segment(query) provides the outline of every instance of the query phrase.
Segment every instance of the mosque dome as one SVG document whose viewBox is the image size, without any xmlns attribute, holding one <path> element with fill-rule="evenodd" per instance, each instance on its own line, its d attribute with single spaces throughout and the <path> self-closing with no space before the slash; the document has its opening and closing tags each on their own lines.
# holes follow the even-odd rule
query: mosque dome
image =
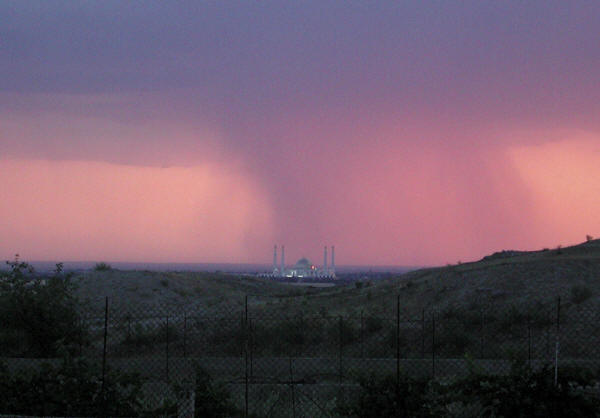
<svg viewBox="0 0 600 418">
<path fill-rule="evenodd" d="M 297 261 L 297 262 L 294 267 L 297 269 L 300 269 L 309 270 L 312 268 L 312 264 L 311 263 L 308 259 L 304 257 Z"/>
</svg>

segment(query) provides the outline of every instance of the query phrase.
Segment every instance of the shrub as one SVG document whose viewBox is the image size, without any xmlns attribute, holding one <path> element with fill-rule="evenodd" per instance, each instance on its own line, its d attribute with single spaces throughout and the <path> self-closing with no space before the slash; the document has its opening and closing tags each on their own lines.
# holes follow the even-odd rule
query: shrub
<svg viewBox="0 0 600 418">
<path fill-rule="evenodd" d="M 27 368 L 9 372 L 7 368 L 0 365 L 0 414 L 13 414 L 43 416 L 98 416 L 102 413 L 108 416 L 138 416 L 143 410 L 141 399 L 141 387 L 143 382 L 139 375 L 107 369 L 104 386 L 101 379 L 102 373 L 98 366 L 85 360 L 66 358 L 58 364 L 43 363 L 35 368 Z"/>
<path fill-rule="evenodd" d="M 584 302 L 592 296 L 593 292 L 589 287 L 585 286 L 580 286 L 576 285 L 571 288 L 571 299 L 574 304 L 579 304 Z"/>
<path fill-rule="evenodd" d="M 112 266 L 109 264 L 105 262 L 98 262 L 100 263 L 96 263 L 94 267 L 94 271 L 102 272 L 103 271 L 108 271 L 112 270 Z"/>
<path fill-rule="evenodd" d="M 381 330 L 383 327 L 383 321 L 380 317 L 368 316 L 365 319 L 365 329 L 368 334 L 372 334 L 377 332 Z"/>
<path fill-rule="evenodd" d="M 427 391 L 427 382 L 404 377 L 397 383 L 396 377 L 392 375 L 381 377 L 374 375 L 366 377 L 359 377 L 358 381 L 361 387 L 359 395 L 347 400 L 338 401 L 334 412 L 346 417 L 410 417 L 415 416 L 428 417 L 433 415 L 424 414 L 425 395 Z"/>
<path fill-rule="evenodd" d="M 45 278 L 35 275 L 34 269 L 28 264 L 19 260 L 17 255 L 14 261 L 8 263 L 10 270 L 0 276 L 0 316 L 1 320 L 0 334 L 3 340 L 11 335 L 21 335 L 22 347 L 8 347 L 4 354 L 46 358 L 55 357 L 64 350 L 73 353 L 75 349 L 85 342 L 87 333 L 82 324 L 79 313 L 79 302 L 74 295 L 75 286 L 71 281 L 71 275 L 63 273 L 62 264 L 57 264 L 55 270 L 50 277 Z"/>
<path fill-rule="evenodd" d="M 238 410 L 231 399 L 231 394 L 224 384 L 214 381 L 210 375 L 202 368 L 196 365 L 196 376 L 195 399 L 195 416 L 200 417 L 227 417 L 244 416 L 243 411 Z"/>
<path fill-rule="evenodd" d="M 593 396 L 585 396 L 581 388 L 589 387 L 595 383 L 591 374 L 584 369 L 570 368 L 563 368 L 559 374 L 558 385 L 554 385 L 554 374 L 550 366 L 534 371 L 525 366 L 525 362 L 514 362 L 511 371 L 508 375 L 487 375 L 472 371 L 469 376 L 452 381 L 437 382 L 430 380 L 417 380 L 401 375 L 398 380 L 392 374 L 381 378 L 373 375 L 367 378 L 359 378 L 360 392 L 350 399 L 338 401 L 335 412 L 348 417 L 377 417 L 382 416 L 427 417 L 449 416 L 462 417 L 561 417 L 565 416 L 588 417 L 598 416 L 600 412 L 600 400 Z"/>
<path fill-rule="evenodd" d="M 330 323 L 329 328 L 329 335 L 330 341 L 334 341 L 344 346 L 348 345 L 358 340 L 359 332 L 348 319 L 340 318 L 339 319 Z"/>
<path fill-rule="evenodd" d="M 554 385 L 554 373 L 549 365 L 534 372 L 523 363 L 515 362 L 510 374 L 506 376 L 489 376 L 474 374 L 455 383 L 452 388 L 455 393 L 460 395 L 463 399 L 480 402 L 489 416 L 522 417 L 554 417 L 573 416 L 582 417 L 595 416 L 600 410 L 600 405 L 598 400 L 591 397 L 587 397 L 578 391 L 577 387 L 587 386 L 593 383 L 589 375 L 576 369 L 563 369 L 559 375 L 558 385 Z"/>
<path fill-rule="evenodd" d="M 179 334 L 176 328 L 169 324 L 168 330 L 166 323 L 162 322 L 156 326 L 143 325 L 138 323 L 135 324 L 132 330 L 128 330 L 127 335 L 123 343 L 127 345 L 133 345 L 137 347 L 152 346 L 159 343 L 165 343 L 167 340 L 167 330 L 168 332 L 168 340 L 171 342 L 175 341 L 179 338 Z"/>
</svg>

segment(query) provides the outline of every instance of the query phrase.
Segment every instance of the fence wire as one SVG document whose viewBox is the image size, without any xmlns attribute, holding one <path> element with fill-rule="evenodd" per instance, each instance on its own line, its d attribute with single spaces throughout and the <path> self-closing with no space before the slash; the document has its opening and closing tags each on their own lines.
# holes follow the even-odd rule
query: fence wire
<svg viewBox="0 0 600 418">
<path fill-rule="evenodd" d="M 469 308 L 448 306 L 405 313 L 399 302 L 394 317 L 362 311 L 353 315 L 329 315 L 323 312 L 273 313 L 250 306 L 246 297 L 239 309 L 216 311 L 180 311 L 164 307 L 113 307 L 108 299 L 102 316 L 81 314 L 80 325 L 64 338 L 70 350 L 64 359 L 41 359 L 17 330 L 0 329 L 2 355 L 0 372 L 5 383 L 0 396 L 2 414 L 73 416 L 162 416 L 319 417 L 359 415 L 360 403 L 368 399 L 369 390 L 392 391 L 387 402 L 397 415 L 409 410 L 410 389 L 423 382 L 446 384 L 475 375 L 506 376 L 514 370 L 516 364 L 525 365 L 530 373 L 543 372 L 558 386 L 562 370 L 579 367 L 596 379 L 600 378 L 600 306 L 555 301 L 521 306 L 477 305 Z M 462 414 L 476 416 L 484 411 L 484 405 L 464 404 Z M 64 389 L 66 380 L 77 401 L 69 401 L 55 393 Z M 598 398 L 594 388 L 584 387 L 581 393 Z M 448 408 L 435 414 L 454 416 Z M 385 383 L 387 378 L 392 388 L 371 386 Z M 33 391 L 23 388 L 26 384 L 35 387 Z"/>
</svg>

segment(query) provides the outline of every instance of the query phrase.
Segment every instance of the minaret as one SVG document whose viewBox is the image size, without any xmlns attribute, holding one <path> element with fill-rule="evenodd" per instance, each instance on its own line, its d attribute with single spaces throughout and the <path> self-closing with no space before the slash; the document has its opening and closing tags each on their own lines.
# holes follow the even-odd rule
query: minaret
<svg viewBox="0 0 600 418">
<path fill-rule="evenodd" d="M 331 248 L 331 275 L 334 276 L 335 276 L 335 251 L 334 253 L 335 248 L 333 245 Z"/>
<path fill-rule="evenodd" d="M 275 277 L 275 275 L 277 271 L 277 245 L 274 245 L 273 262 L 273 274 Z"/>
<path fill-rule="evenodd" d="M 324 246 L 324 253 L 323 270 L 323 275 L 325 278 L 328 274 L 327 265 L 327 257 L 328 259 L 327 252 L 327 246 Z"/>
<path fill-rule="evenodd" d="M 285 276 L 285 266 L 284 249 L 284 245 L 282 245 L 281 248 L 281 265 L 280 276 L 283 277 Z"/>
</svg>

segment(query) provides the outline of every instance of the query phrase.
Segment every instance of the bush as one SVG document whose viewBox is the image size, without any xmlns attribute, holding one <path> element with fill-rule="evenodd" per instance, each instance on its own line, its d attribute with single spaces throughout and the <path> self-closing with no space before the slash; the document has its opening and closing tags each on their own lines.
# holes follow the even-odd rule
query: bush
<svg viewBox="0 0 600 418">
<path fill-rule="evenodd" d="M 538 417 L 542 418 L 571 416 L 578 417 L 592 417 L 600 414 L 600 401 L 593 396 L 585 396 L 581 388 L 595 384 L 591 374 L 584 369 L 564 368 L 559 374 L 558 385 L 554 385 L 554 373 L 550 366 L 534 371 L 525 366 L 523 362 L 515 362 L 510 373 L 504 376 L 489 375 L 473 372 L 468 376 L 451 382 L 438 383 L 431 380 L 416 380 L 402 375 L 398 381 L 394 375 L 382 377 L 373 376 L 358 379 L 361 389 L 356 396 L 344 401 L 338 401 L 336 412 L 348 417 L 373 417 L 386 416 L 419 417 Z"/>
<path fill-rule="evenodd" d="M 468 401 L 481 403 L 483 410 L 487 412 L 486 416 L 525 417 L 562 417 L 566 416 L 587 417 L 596 416 L 600 411 L 600 405 L 597 399 L 585 396 L 576 388 L 590 385 L 594 383 L 588 374 L 577 369 L 563 369 L 559 375 L 558 385 L 554 385 L 554 374 L 550 365 L 534 372 L 521 363 L 514 363 L 510 374 L 506 376 L 489 376 L 474 374 L 454 384 L 453 389 L 459 397 Z"/>
<path fill-rule="evenodd" d="M 593 293 L 591 289 L 589 287 L 585 286 L 578 286 L 576 285 L 571 288 L 571 299 L 573 303 L 578 304 L 585 302 L 585 301 L 591 297 Z"/>
<path fill-rule="evenodd" d="M 100 263 L 96 263 L 94 267 L 94 271 L 98 271 L 100 272 L 104 271 L 108 271 L 112 270 L 112 266 L 110 264 L 103 262 L 98 262 Z"/>
<path fill-rule="evenodd" d="M 104 386 L 101 379 L 102 373 L 98 367 L 82 359 L 72 359 L 67 357 L 59 364 L 42 363 L 39 367 L 22 369 L 10 372 L 0 364 L 0 414 L 14 414 L 44 416 L 98 416 L 102 413 L 108 416 L 137 416 L 143 411 L 143 405 L 140 399 L 143 380 L 136 374 L 129 374 L 114 370 L 107 370 Z"/>
<path fill-rule="evenodd" d="M 0 334 L 5 342 L 13 336 L 21 335 L 21 347 L 8 347 L 3 354 L 42 358 L 55 357 L 65 350 L 72 353 L 85 342 L 87 334 L 79 315 L 79 302 L 74 295 L 75 286 L 71 281 L 71 276 L 63 273 L 62 264 L 57 264 L 52 276 L 45 278 L 36 275 L 33 268 L 16 256 L 14 261 L 8 263 L 10 270 L 0 275 Z"/>
<path fill-rule="evenodd" d="M 342 416 L 353 417 L 411 417 L 415 416 L 428 417 L 433 415 L 424 414 L 425 397 L 428 385 L 426 381 L 420 381 L 402 376 L 397 384 L 396 376 L 390 375 L 382 377 L 371 375 L 367 377 L 359 377 L 358 381 L 361 387 L 359 395 L 345 401 L 339 401 L 334 411 Z"/>
<path fill-rule="evenodd" d="M 194 406 L 196 417 L 216 418 L 227 417 L 244 416 L 243 411 L 238 410 L 235 406 L 231 398 L 231 394 L 223 384 L 214 381 L 210 375 L 202 368 L 197 365 L 196 370 L 195 405 Z"/>
<path fill-rule="evenodd" d="M 368 316 L 365 319 L 365 329 L 368 335 L 369 334 L 373 334 L 379 332 L 383 327 L 383 321 L 380 317 Z"/>
</svg>

